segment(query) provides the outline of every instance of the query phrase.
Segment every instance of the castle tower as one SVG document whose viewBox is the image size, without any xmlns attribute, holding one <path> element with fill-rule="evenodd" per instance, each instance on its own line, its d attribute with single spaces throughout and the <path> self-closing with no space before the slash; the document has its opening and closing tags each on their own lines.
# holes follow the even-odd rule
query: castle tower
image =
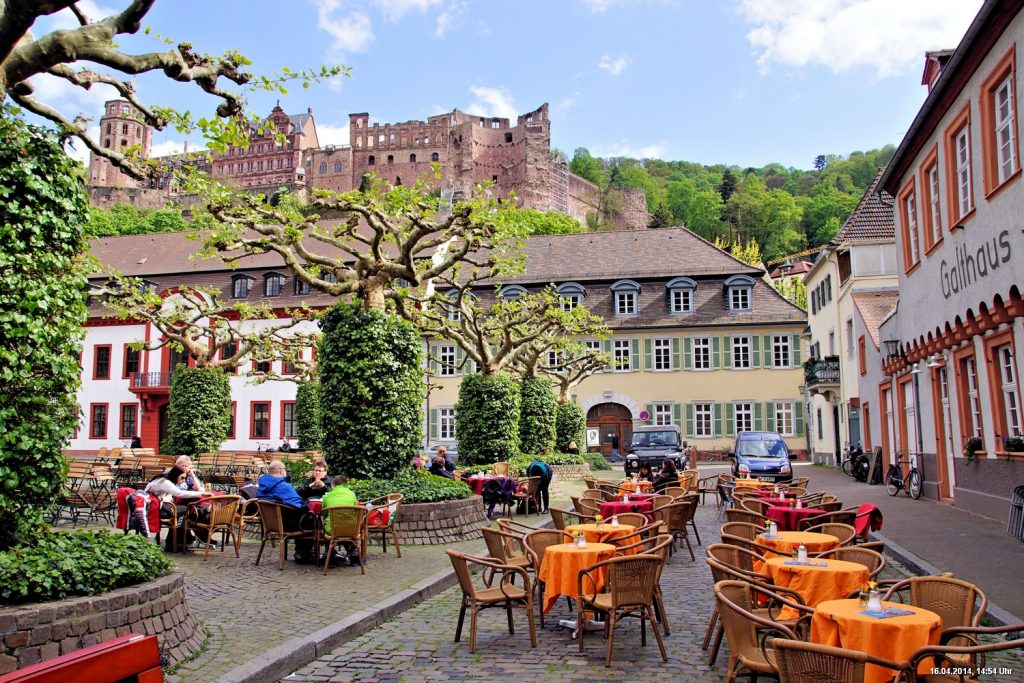
<svg viewBox="0 0 1024 683">
<path fill-rule="evenodd" d="M 152 129 L 142 121 L 142 117 L 128 101 L 119 99 L 108 101 L 104 104 L 104 113 L 100 120 L 100 131 L 98 142 L 103 147 L 119 151 L 132 147 L 140 147 L 141 158 L 150 158 L 152 139 Z M 93 153 L 90 156 L 88 184 L 93 186 L 120 187 L 138 187 L 138 181 L 130 177 L 117 168 L 108 160 Z"/>
</svg>

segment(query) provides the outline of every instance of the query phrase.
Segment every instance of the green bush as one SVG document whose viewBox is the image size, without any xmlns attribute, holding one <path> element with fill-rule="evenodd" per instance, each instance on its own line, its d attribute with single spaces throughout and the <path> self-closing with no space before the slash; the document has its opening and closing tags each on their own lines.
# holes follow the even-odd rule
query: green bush
<svg viewBox="0 0 1024 683">
<path fill-rule="evenodd" d="M 510 476 L 525 476 L 526 470 L 531 462 L 535 460 L 541 460 L 552 466 L 560 465 L 583 464 L 587 462 L 586 457 L 571 453 L 554 453 L 547 456 L 521 455 L 509 461 L 510 468 L 509 470 Z M 492 464 L 487 464 L 458 468 L 467 476 L 479 473 L 490 473 L 492 469 Z"/>
<path fill-rule="evenodd" d="M 357 304 L 340 303 L 330 310 L 321 322 L 323 333 L 318 361 L 321 390 L 322 451 L 332 470 L 355 478 L 390 477 L 410 463 L 421 447 L 424 393 L 422 340 L 416 327 L 394 314 L 363 307 Z"/>
<path fill-rule="evenodd" d="M 321 388 L 319 382 L 309 382 L 298 385 L 296 396 L 295 410 L 296 428 L 299 447 L 306 450 L 320 450 L 322 440 L 320 399 L 321 395 Z"/>
<path fill-rule="evenodd" d="M 557 403 L 550 380 L 545 377 L 528 377 L 521 378 L 520 384 L 521 401 L 519 423 L 520 451 L 544 455 L 552 453 L 555 447 Z"/>
<path fill-rule="evenodd" d="M 584 456 L 586 460 L 590 465 L 591 471 L 611 470 L 612 466 L 605 458 L 601 452 L 587 452 Z"/>
<path fill-rule="evenodd" d="M 510 377 L 503 375 L 486 376 L 481 374 L 470 374 L 463 379 L 459 387 L 459 399 L 456 407 L 456 430 L 459 446 L 459 463 L 465 465 L 478 465 L 510 460 L 519 454 L 519 430 L 520 392 L 518 383 Z"/>
<path fill-rule="evenodd" d="M 463 499 L 471 497 L 472 493 L 467 484 L 431 474 L 425 470 L 407 467 L 397 472 L 393 478 L 355 479 L 350 480 L 349 485 L 359 500 L 363 501 L 393 493 L 402 493 L 405 497 L 402 503 L 423 503 Z"/>
<path fill-rule="evenodd" d="M 76 395 L 81 371 L 78 360 L 86 313 L 84 292 L 88 283 L 79 257 L 85 245 L 81 231 L 89 210 L 78 164 L 68 157 L 52 133 L 28 124 L 5 107 L 0 112 L 0 269 L 3 285 L 0 289 L 0 504 L 0 550 L 32 537 L 42 524 L 42 513 L 58 493 L 66 474 L 62 451 L 78 423 Z"/>
<path fill-rule="evenodd" d="M 290 459 L 284 462 L 290 483 L 297 487 L 302 482 L 311 474 L 313 466 L 313 459 L 308 456 L 303 456 L 296 459 Z"/>
<path fill-rule="evenodd" d="M 0 553 L 0 603 L 9 604 L 58 600 L 73 596 L 97 595 L 118 588 L 152 580 L 172 568 L 158 545 L 140 535 L 125 535 L 103 531 L 77 531 L 68 533 L 44 531 L 30 544 L 19 545 Z"/>
<path fill-rule="evenodd" d="M 575 442 L 577 450 L 581 455 L 585 453 L 586 435 L 586 417 L 581 407 L 574 403 L 565 402 L 557 405 L 556 424 L 556 441 L 555 448 L 560 452 L 570 452 L 569 444 Z"/>
<path fill-rule="evenodd" d="M 168 437 L 161 443 L 161 451 L 169 454 L 194 456 L 200 453 L 218 451 L 228 435 L 231 422 L 231 391 L 228 376 L 220 368 L 192 368 L 180 363 L 173 371 L 169 396 Z"/>
</svg>

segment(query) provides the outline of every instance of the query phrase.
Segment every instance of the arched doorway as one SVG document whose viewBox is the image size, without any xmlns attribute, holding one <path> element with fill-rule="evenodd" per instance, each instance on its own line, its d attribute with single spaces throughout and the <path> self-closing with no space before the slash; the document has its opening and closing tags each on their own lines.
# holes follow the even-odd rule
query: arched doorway
<svg viewBox="0 0 1024 683">
<path fill-rule="evenodd" d="M 587 428 L 598 428 L 600 437 L 600 450 L 606 458 L 610 458 L 613 448 L 617 441 L 619 453 L 624 457 L 632 436 L 632 414 L 629 409 L 619 403 L 602 403 L 591 407 L 587 414 Z"/>
</svg>

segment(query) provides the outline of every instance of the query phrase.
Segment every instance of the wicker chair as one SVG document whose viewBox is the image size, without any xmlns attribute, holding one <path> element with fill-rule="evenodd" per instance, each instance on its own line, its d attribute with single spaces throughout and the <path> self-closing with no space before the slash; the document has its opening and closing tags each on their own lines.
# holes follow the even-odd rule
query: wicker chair
<svg viewBox="0 0 1024 683">
<path fill-rule="evenodd" d="M 359 560 L 362 575 L 366 573 L 365 564 L 365 559 L 367 544 L 367 525 L 368 511 L 364 506 L 335 506 L 324 508 L 323 513 L 327 520 L 324 529 L 324 538 L 328 543 L 323 572 L 325 576 L 329 567 L 333 548 L 336 543 L 347 542 L 354 543 L 358 550 Z"/>
<path fill-rule="evenodd" d="M 753 542 L 757 540 L 758 535 L 764 532 L 764 527 L 746 522 L 728 522 L 722 525 L 721 530 L 721 534 L 729 534 L 743 538 Z"/>
<path fill-rule="evenodd" d="M 620 524 L 626 524 L 634 526 L 638 529 L 647 525 L 647 518 L 643 513 L 626 512 L 624 513 L 618 513 L 616 516 Z"/>
<path fill-rule="evenodd" d="M 529 532 L 538 530 L 544 528 L 527 524 L 510 519 L 497 519 L 496 523 L 499 529 L 505 532 L 519 537 L 523 537 Z"/>
<path fill-rule="evenodd" d="M 869 549 L 864 549 L 859 546 L 843 547 L 817 554 L 818 559 L 832 559 L 857 563 L 868 568 L 872 580 L 880 574 L 887 564 L 886 559 L 879 553 Z"/>
<path fill-rule="evenodd" d="M 279 569 L 283 570 L 287 554 L 287 541 L 291 539 L 306 538 L 311 540 L 315 537 L 313 531 L 309 530 L 285 531 L 282 511 L 286 506 L 271 501 L 259 500 L 257 502 L 261 522 L 262 532 L 261 544 L 256 558 L 255 565 L 259 564 L 265 546 L 268 541 L 280 541 L 280 560 Z"/>
<path fill-rule="evenodd" d="M 583 480 L 587 490 L 595 489 L 597 485 L 597 480 L 592 477 L 584 477 Z"/>
<path fill-rule="evenodd" d="M 519 567 L 525 570 L 532 570 L 531 560 L 526 552 L 522 537 L 489 527 L 482 527 L 481 531 L 491 560 L 505 566 Z M 491 577 L 486 575 L 485 569 L 485 583 L 489 586 L 491 582 Z"/>
<path fill-rule="evenodd" d="M 683 496 L 687 493 L 687 489 L 681 486 L 670 486 L 663 489 L 662 492 L 665 495 L 671 496 L 673 498 L 679 498 Z"/>
<path fill-rule="evenodd" d="M 786 496 L 791 498 L 796 497 L 803 497 L 806 493 L 806 489 L 802 487 L 789 486 L 785 490 Z"/>
<path fill-rule="evenodd" d="M 910 604 L 930 610 L 941 617 L 944 630 L 962 627 L 977 627 L 987 607 L 987 596 L 975 585 L 966 581 L 945 576 L 920 576 L 897 582 L 886 593 L 882 599 L 904 601 L 904 591 L 909 590 Z"/>
<path fill-rule="evenodd" d="M 571 511 L 549 506 L 548 511 L 552 518 L 554 528 L 558 530 L 564 530 L 567 524 L 584 523 L 593 521 L 593 517 L 581 513 L 577 511 Z M 568 521 L 567 517 L 575 518 L 577 521 Z"/>
<path fill-rule="evenodd" d="M 509 462 L 497 462 L 492 465 L 492 474 L 496 476 L 509 476 L 510 466 Z"/>
<path fill-rule="evenodd" d="M 759 515 L 764 516 L 770 506 L 769 504 L 759 498 L 751 497 L 740 499 L 739 505 L 740 509 L 744 509 Z"/>
<path fill-rule="evenodd" d="M 800 530 L 807 530 L 811 527 L 827 523 L 848 525 L 852 528 L 855 524 L 856 518 L 856 513 L 845 511 L 835 511 L 833 512 L 828 512 L 801 520 L 800 525 Z"/>
<path fill-rule="evenodd" d="M 819 683 L 823 681 L 841 681 L 845 683 L 862 683 L 864 679 L 865 664 L 869 663 L 900 671 L 904 665 L 858 651 L 788 639 L 776 638 L 771 643 L 781 683 Z"/>
<path fill-rule="evenodd" d="M 646 621 L 656 622 L 652 607 L 655 597 L 655 588 L 664 559 L 660 556 L 643 554 L 614 558 L 600 562 L 580 572 L 578 579 L 577 623 L 583 626 L 585 612 L 607 613 L 607 648 L 605 666 L 610 668 L 613 654 L 615 626 L 620 619 L 630 616 L 638 617 L 641 622 L 641 644 L 646 646 Z M 595 574 L 602 570 L 607 571 L 606 593 L 597 593 Z M 654 625 L 653 630 L 663 661 L 668 661 L 667 654 L 658 628 Z M 583 653 L 585 628 L 579 628 L 579 650 Z"/>
<path fill-rule="evenodd" d="M 853 526 L 839 523 L 823 523 L 803 529 L 808 532 L 819 533 L 831 535 L 837 538 L 841 546 L 853 545 L 852 544 L 856 536 L 856 532 Z"/>
<path fill-rule="evenodd" d="M 660 494 L 652 497 L 648 500 L 652 503 L 652 509 L 656 510 L 667 505 L 671 504 L 675 501 L 671 496 Z"/>
<path fill-rule="evenodd" d="M 603 494 L 600 489 L 595 487 L 587 489 L 582 492 L 580 497 L 584 499 L 589 499 L 601 501 L 603 502 L 605 499 Z"/>
<path fill-rule="evenodd" d="M 721 543 L 736 546 L 758 555 L 765 556 L 770 553 L 774 555 L 778 555 L 778 551 L 774 548 L 761 544 L 756 541 L 751 541 L 745 538 L 726 533 L 723 533 L 721 537 Z"/>
<path fill-rule="evenodd" d="M 540 485 L 540 477 L 517 478 L 517 491 L 511 497 L 513 501 L 523 505 L 524 514 L 530 514 L 530 507 L 532 502 L 534 509 L 534 514 L 539 515 L 541 510 Z"/>
<path fill-rule="evenodd" d="M 728 522 L 743 522 L 756 525 L 762 528 L 766 518 L 761 515 L 746 509 L 734 508 L 725 509 L 725 517 Z"/>
<path fill-rule="evenodd" d="M 205 544 L 204 561 L 208 560 L 213 534 L 217 531 L 221 531 L 221 552 L 223 552 L 228 536 L 232 538 L 236 556 L 239 557 L 239 548 L 241 537 L 240 518 L 238 514 L 238 508 L 242 497 L 237 495 L 216 496 L 204 501 L 203 505 L 210 505 L 209 519 L 201 519 L 198 514 L 198 506 L 190 506 L 185 519 L 185 536 L 187 540 L 189 529 L 205 530 L 207 539 Z"/>
<path fill-rule="evenodd" d="M 998 651 L 1024 648 L 1024 638 L 1020 637 L 1020 632 L 1024 631 L 1024 623 L 997 627 L 967 627 L 951 629 L 942 633 L 939 646 L 926 646 L 917 650 L 911 655 L 908 670 L 913 671 L 930 659 L 929 667 L 960 669 L 967 667 L 977 671 L 986 667 L 985 654 Z M 975 683 L 978 679 L 957 675 L 917 675 L 915 680 L 921 683 Z M 983 635 L 993 636 L 997 634 L 1018 632 L 1017 640 L 999 640 L 982 644 L 978 641 L 978 636 Z M 952 641 L 972 643 L 969 645 L 948 645 Z"/>
<path fill-rule="evenodd" d="M 696 560 L 689 539 L 687 527 L 694 512 L 696 502 L 689 501 L 677 502 L 654 510 L 655 520 L 661 523 L 664 530 L 677 540 L 681 539 L 685 542 L 692 561 Z M 671 557 L 673 546 L 669 546 Z"/>
<path fill-rule="evenodd" d="M 383 551 L 387 553 L 387 538 L 391 536 L 398 557 L 401 557 L 399 538 L 395 523 L 400 511 L 404 495 L 399 493 L 392 493 L 367 501 L 362 505 L 370 504 L 377 508 L 387 509 L 389 513 L 387 522 L 381 521 L 375 524 L 371 524 L 368 515 L 367 528 L 368 534 L 380 534 L 381 538 Z"/>
<path fill-rule="evenodd" d="M 865 549 L 872 550 L 881 554 L 884 554 L 885 548 L 885 541 L 870 541 L 865 543 L 855 544 L 854 548 L 855 547 Z"/>
<path fill-rule="evenodd" d="M 239 520 L 238 521 L 242 533 L 248 532 L 258 537 L 261 536 L 261 520 L 257 501 L 254 497 L 249 499 L 243 499 L 240 503 L 238 511 Z"/>
<path fill-rule="evenodd" d="M 532 648 L 537 646 L 536 632 L 533 609 L 533 587 L 526 571 L 519 567 L 504 565 L 487 558 L 482 558 L 464 554 L 450 549 L 446 551 L 451 561 L 462 591 L 462 595 L 455 637 L 455 642 L 460 642 L 467 609 L 470 610 L 470 626 L 469 649 L 470 654 L 476 653 L 477 617 L 480 611 L 492 607 L 504 607 L 507 612 L 509 635 L 515 635 L 511 607 L 524 607 L 527 615 Z M 501 572 L 501 580 L 498 586 L 494 587 L 479 588 L 474 585 L 470 569 L 471 564 L 490 570 L 492 575 Z M 521 576 L 523 584 L 521 588 L 512 584 L 512 579 L 517 575 Z"/>
<path fill-rule="evenodd" d="M 572 536 L 564 531 L 543 529 L 529 532 L 523 540 L 524 545 L 534 571 L 535 576 L 539 577 L 541 567 L 546 549 L 551 546 L 572 541 Z M 539 595 L 543 595 L 543 583 L 538 578 L 534 583 L 533 588 Z M 544 626 L 543 608 L 540 613 L 540 625 Z"/>
<path fill-rule="evenodd" d="M 809 482 L 809 477 L 794 477 L 790 483 L 790 488 L 797 487 L 806 489 L 806 487 Z"/>
<path fill-rule="evenodd" d="M 706 504 L 706 496 L 709 494 L 717 495 L 719 476 L 710 476 L 698 480 L 697 487 L 697 491 L 700 495 L 702 505 Z"/>
<path fill-rule="evenodd" d="M 698 474 L 697 470 L 691 470 L 684 470 L 679 473 L 680 486 L 688 492 L 696 490 L 698 479 Z"/>
<path fill-rule="evenodd" d="M 726 674 L 726 683 L 733 683 L 740 672 L 746 670 L 752 674 L 752 681 L 758 674 L 779 675 L 773 651 L 762 647 L 759 641 L 758 631 L 773 633 L 784 638 L 799 640 L 797 634 L 790 628 L 754 613 L 755 603 L 751 584 L 738 581 L 718 581 L 713 588 L 725 637 L 729 647 L 729 658 Z"/>
<path fill-rule="evenodd" d="M 579 500 L 578 507 L 581 513 L 591 516 L 593 516 L 600 513 L 600 505 L 602 501 L 591 498 L 581 498 Z"/>
</svg>

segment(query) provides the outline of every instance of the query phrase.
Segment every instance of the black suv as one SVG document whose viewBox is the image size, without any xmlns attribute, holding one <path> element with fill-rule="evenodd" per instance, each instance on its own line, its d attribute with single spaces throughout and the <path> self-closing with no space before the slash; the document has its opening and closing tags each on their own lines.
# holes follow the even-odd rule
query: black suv
<svg viewBox="0 0 1024 683">
<path fill-rule="evenodd" d="M 791 460 L 795 459 L 796 455 L 790 453 L 783 439 L 778 433 L 747 431 L 737 435 L 734 451 L 730 456 L 734 459 L 732 470 L 733 475 L 739 477 L 752 477 L 773 482 L 789 482 L 793 479 Z"/>
<path fill-rule="evenodd" d="M 685 469 L 687 465 L 687 458 L 683 452 L 685 445 L 681 441 L 678 427 L 672 426 L 645 426 L 637 428 L 633 431 L 624 466 L 625 476 L 630 476 L 639 470 L 641 465 L 645 464 L 650 466 L 653 471 L 657 471 L 665 458 L 673 459 L 679 469 Z"/>
</svg>

